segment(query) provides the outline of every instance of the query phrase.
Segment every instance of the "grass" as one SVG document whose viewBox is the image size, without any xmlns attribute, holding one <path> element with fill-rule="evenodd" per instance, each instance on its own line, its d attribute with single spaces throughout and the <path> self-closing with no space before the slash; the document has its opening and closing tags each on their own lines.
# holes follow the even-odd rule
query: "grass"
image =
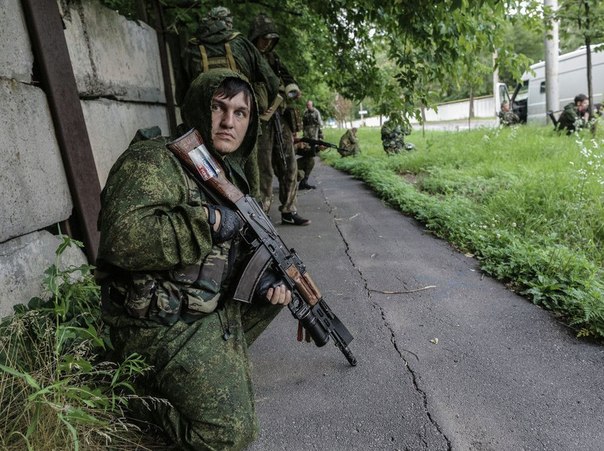
<svg viewBox="0 0 604 451">
<path fill-rule="evenodd" d="M 57 251 L 57 261 L 45 273 L 44 285 L 49 295 L 45 299 L 33 298 L 27 306 L 19 305 L 14 315 L 3 319 L 0 325 L 0 450 L 84 449 L 88 450 L 117 449 L 149 449 L 144 443 L 142 431 L 126 417 L 127 402 L 135 396 L 131 381 L 146 372 L 148 366 L 135 355 L 118 365 L 105 359 L 108 343 L 101 319 L 99 289 L 91 274 L 91 266 L 61 268 L 60 257 L 67 245 L 82 244 L 66 238 Z"/>
<path fill-rule="evenodd" d="M 548 127 L 521 126 L 512 128 L 481 129 L 459 132 L 415 132 L 406 139 L 416 145 L 416 150 L 388 157 L 381 147 L 379 128 L 361 128 L 358 132 L 363 154 L 357 158 L 342 158 L 334 151 L 322 153 L 326 162 L 363 180 L 382 198 L 392 206 L 424 223 L 434 234 L 447 240 L 462 251 L 475 254 L 485 272 L 509 284 L 511 288 L 559 316 L 581 336 L 604 338 L 604 134 L 600 128 L 594 139 L 588 132 L 574 136 L 560 136 Z M 328 128 L 325 132 L 326 140 L 337 143 L 343 131 Z"/>
</svg>

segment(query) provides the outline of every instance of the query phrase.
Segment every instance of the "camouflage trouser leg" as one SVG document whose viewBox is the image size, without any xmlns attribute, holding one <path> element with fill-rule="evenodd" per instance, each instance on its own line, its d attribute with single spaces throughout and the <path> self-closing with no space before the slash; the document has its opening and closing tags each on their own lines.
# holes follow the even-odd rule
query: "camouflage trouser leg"
<svg viewBox="0 0 604 451">
<path fill-rule="evenodd" d="M 179 322 L 171 326 L 161 326 L 145 328 L 131 326 L 111 329 L 113 342 L 124 358 L 133 352 L 143 355 L 155 369 L 145 380 L 143 390 L 146 395 L 166 399 L 171 403 L 151 403 L 151 411 L 141 412 L 141 416 L 152 421 L 163 429 L 181 449 L 202 450 L 242 450 L 256 438 L 258 429 L 247 349 L 248 345 L 260 334 L 281 309 L 270 304 L 243 306 L 232 300 L 221 313 L 215 312 L 191 324 Z M 231 335 L 226 341 L 223 337 L 226 328 Z"/>
<path fill-rule="evenodd" d="M 314 152 L 308 150 L 305 154 L 298 158 L 297 162 L 298 168 L 298 181 L 305 177 L 308 178 L 311 172 L 315 165 L 315 157 Z"/>
<path fill-rule="evenodd" d="M 297 161 L 293 143 L 293 134 L 288 125 L 282 123 L 284 146 L 285 165 L 277 142 L 274 142 L 272 161 L 274 172 L 278 179 L 279 183 L 279 199 L 281 204 L 279 209 L 282 213 L 297 212 L 296 206 L 298 187 L 297 180 L 298 172 Z"/>
<path fill-rule="evenodd" d="M 268 214 L 272 202 L 273 192 L 273 176 L 272 157 L 274 137 L 274 129 L 273 127 L 274 121 L 267 122 L 261 121 L 261 136 L 258 137 L 257 150 L 258 151 L 257 158 L 259 174 L 259 202 L 264 212 Z"/>
</svg>

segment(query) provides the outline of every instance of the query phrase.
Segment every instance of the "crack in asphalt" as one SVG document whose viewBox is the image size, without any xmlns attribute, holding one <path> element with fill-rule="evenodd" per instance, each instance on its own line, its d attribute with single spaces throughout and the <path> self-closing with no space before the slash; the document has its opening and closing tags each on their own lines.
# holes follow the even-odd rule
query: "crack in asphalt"
<svg viewBox="0 0 604 451">
<path fill-rule="evenodd" d="M 361 269 L 357 266 L 350 253 L 350 246 L 339 225 L 336 216 L 335 209 L 330 203 L 323 189 L 320 189 L 326 206 L 333 219 L 333 223 L 345 246 L 345 252 L 351 264 L 358 272 L 363 282 L 364 288 L 373 308 L 378 310 L 385 326 L 390 333 L 390 340 L 395 350 L 403 361 L 405 366 L 411 375 L 412 380 L 415 390 L 422 396 L 423 406 L 429 421 L 438 432 L 446 441 L 448 451 L 452 451 L 452 445 L 450 440 L 441 429 L 438 423 L 433 417 L 428 407 L 427 396 L 426 392 L 419 387 L 417 375 L 411 367 L 403 354 L 403 351 L 408 352 L 418 358 L 413 352 L 400 348 L 397 342 L 395 333 L 390 323 L 387 321 L 384 309 L 374 301 L 369 288 L 367 279 L 365 278 Z M 426 440 L 426 425 L 424 425 L 424 431 L 420 436 L 427 450 L 428 444 Z"/>
</svg>

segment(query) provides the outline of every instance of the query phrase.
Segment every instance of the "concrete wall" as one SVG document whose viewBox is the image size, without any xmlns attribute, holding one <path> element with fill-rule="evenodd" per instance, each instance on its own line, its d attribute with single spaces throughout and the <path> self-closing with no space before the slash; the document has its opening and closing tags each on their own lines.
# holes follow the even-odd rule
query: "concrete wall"
<svg viewBox="0 0 604 451">
<path fill-rule="evenodd" d="M 64 9 L 63 19 L 66 26 L 65 34 L 80 96 L 85 119 L 99 177 L 102 187 L 113 163 L 124 150 L 138 129 L 158 125 L 164 134 L 170 133 L 165 107 L 165 93 L 159 58 L 159 48 L 155 31 L 144 23 L 127 20 L 116 12 L 102 6 L 95 0 L 84 0 L 80 2 L 70 2 Z"/>
<path fill-rule="evenodd" d="M 433 110 L 426 110 L 426 121 L 442 121 L 468 119 L 469 115 L 470 102 L 468 98 L 464 100 L 445 103 L 438 105 L 438 112 Z M 479 118 L 490 118 L 495 117 L 495 112 L 496 110 L 493 96 L 487 96 L 483 97 L 474 98 L 474 117 Z"/>
<path fill-rule="evenodd" d="M 426 122 L 438 122 L 467 120 L 469 116 L 469 99 L 465 99 L 459 101 L 443 103 L 438 105 L 438 111 L 430 109 L 426 111 Z M 478 97 L 474 99 L 474 110 L 475 118 L 490 119 L 496 118 L 495 111 L 497 111 L 495 107 L 495 101 L 493 96 Z M 368 127 L 379 127 L 387 118 L 383 117 L 381 121 L 379 116 L 366 117 L 363 121 L 359 119 L 352 122 L 352 126 L 357 127 L 367 126 Z M 417 120 L 413 119 L 409 122 L 413 124 L 417 124 Z"/>
<path fill-rule="evenodd" d="M 99 99 L 82 102 L 83 111 L 94 156 L 96 167 L 102 187 L 105 183 L 110 169 L 114 162 L 126 148 L 138 129 L 159 125 L 162 130 L 163 134 L 169 134 L 169 128 L 166 122 L 165 108 L 156 105 L 118 102 L 105 99 Z"/>
<path fill-rule="evenodd" d="M 0 217 L 0 316 L 10 313 L 14 304 L 27 302 L 32 297 L 42 295 L 41 283 L 43 271 L 55 261 L 54 252 L 61 240 L 43 229 L 67 219 L 72 215 L 73 205 L 45 93 L 32 78 L 34 63 L 30 40 L 19 0 L 0 0 L 0 133 L 0 139 L 5 149 L 0 164 L 0 199 L 2 210 Z M 100 182 L 104 184 L 111 165 L 126 147 L 138 128 L 159 125 L 164 133 L 169 133 L 156 32 L 145 24 L 127 20 L 93 0 L 58 0 L 65 27 L 64 31 Z M 83 253 L 71 248 L 64 258 L 65 265 L 78 265 L 86 262 Z"/>
</svg>

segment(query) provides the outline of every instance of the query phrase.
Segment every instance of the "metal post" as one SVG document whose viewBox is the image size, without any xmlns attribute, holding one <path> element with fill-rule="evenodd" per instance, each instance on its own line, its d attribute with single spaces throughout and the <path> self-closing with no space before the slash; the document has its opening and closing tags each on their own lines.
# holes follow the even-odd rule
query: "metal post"
<svg viewBox="0 0 604 451">
<path fill-rule="evenodd" d="M 165 23 L 163 15 L 163 10 L 159 0 L 155 0 L 153 4 L 155 11 L 155 27 L 158 39 L 160 61 L 161 63 L 162 75 L 164 82 L 164 88 L 166 99 L 166 108 L 170 130 L 170 134 L 175 134 L 177 125 L 176 120 L 175 106 L 170 73 L 170 67 L 166 48 L 165 29 Z"/>
<path fill-rule="evenodd" d="M 77 237 L 83 241 L 88 260 L 94 262 L 98 253 L 99 235 L 96 224 L 100 206 L 100 184 L 81 106 L 76 83 L 65 37 L 61 18 L 56 0 L 22 0 L 35 60 L 43 90 L 46 94 L 55 129 L 55 133 L 60 149 L 75 210 L 76 228 L 80 230 Z"/>
<path fill-rule="evenodd" d="M 554 17 L 557 12 L 558 4 L 558 0 L 544 0 L 544 5 L 549 11 L 546 21 L 545 52 L 545 73 L 546 95 L 546 113 L 549 111 L 557 111 L 560 109 L 559 86 L 558 73 L 559 75 L 559 23 Z M 549 118 L 546 114 L 547 119 L 549 122 Z"/>
</svg>

